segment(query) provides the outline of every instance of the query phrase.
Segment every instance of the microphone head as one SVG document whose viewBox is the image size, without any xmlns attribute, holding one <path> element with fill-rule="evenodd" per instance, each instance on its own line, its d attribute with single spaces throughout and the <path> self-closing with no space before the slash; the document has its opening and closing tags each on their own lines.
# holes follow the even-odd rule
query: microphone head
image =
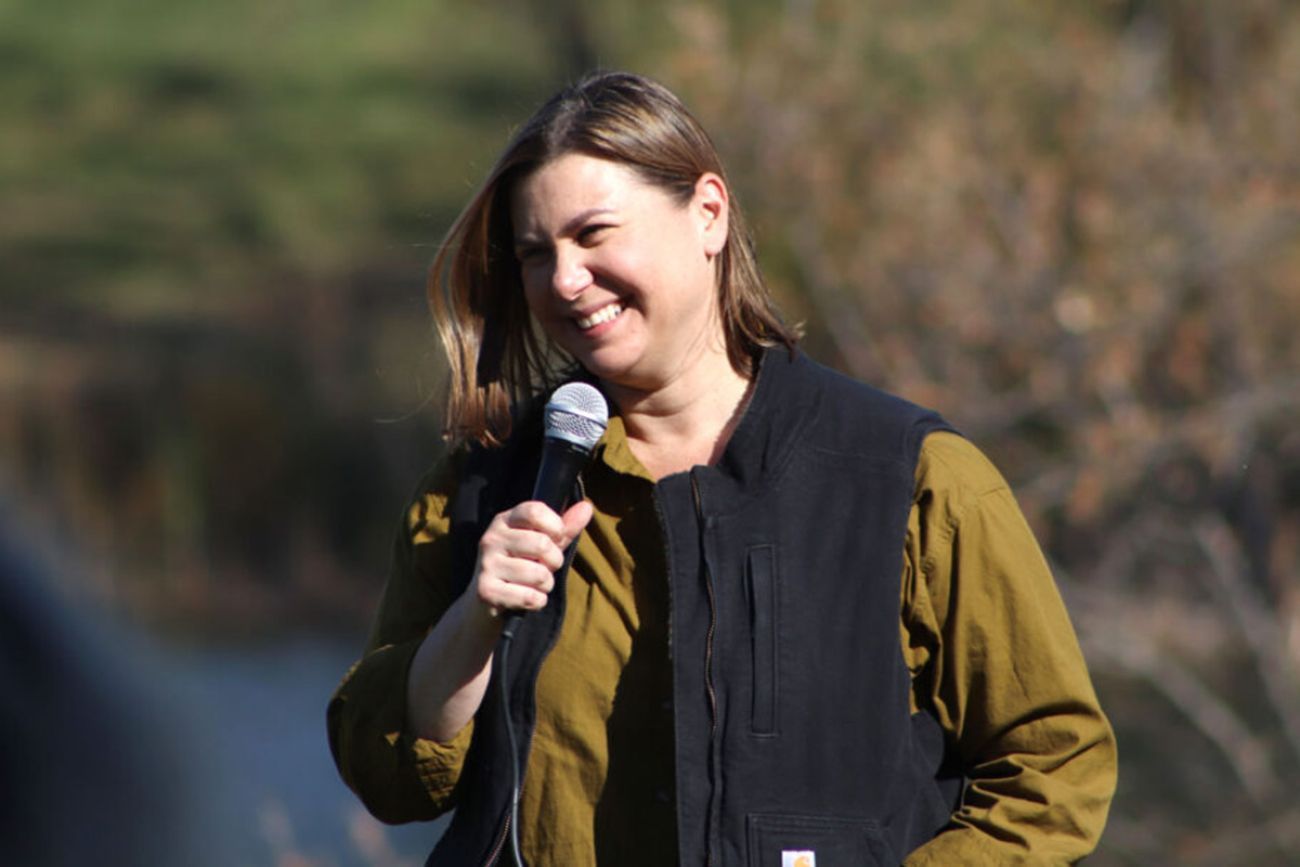
<svg viewBox="0 0 1300 867">
<path fill-rule="evenodd" d="M 605 431 L 608 421 L 608 407 L 599 390 L 585 382 L 571 382 L 557 388 L 544 408 L 545 437 L 549 439 L 560 439 L 573 444 L 586 451 L 592 450 Z"/>
</svg>

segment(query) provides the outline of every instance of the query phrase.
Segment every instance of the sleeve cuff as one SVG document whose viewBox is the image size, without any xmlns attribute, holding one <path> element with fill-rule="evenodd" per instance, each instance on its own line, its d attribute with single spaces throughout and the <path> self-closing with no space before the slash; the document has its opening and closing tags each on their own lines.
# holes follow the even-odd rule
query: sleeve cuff
<svg viewBox="0 0 1300 867">
<path fill-rule="evenodd" d="M 443 743 L 423 738 L 408 738 L 410 754 L 413 758 L 416 772 L 425 788 L 435 800 L 444 800 L 449 797 L 459 778 L 472 738 L 474 723 L 472 718 L 450 741 Z"/>
</svg>

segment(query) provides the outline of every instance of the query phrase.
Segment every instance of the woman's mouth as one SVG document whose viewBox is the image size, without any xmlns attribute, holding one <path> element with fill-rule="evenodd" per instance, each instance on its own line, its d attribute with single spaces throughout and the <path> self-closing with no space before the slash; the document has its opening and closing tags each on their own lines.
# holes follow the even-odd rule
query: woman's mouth
<svg viewBox="0 0 1300 867">
<path fill-rule="evenodd" d="M 588 315 L 575 320 L 578 328 L 585 331 L 612 320 L 620 315 L 623 309 L 619 302 L 613 302 L 599 309 Z"/>
</svg>

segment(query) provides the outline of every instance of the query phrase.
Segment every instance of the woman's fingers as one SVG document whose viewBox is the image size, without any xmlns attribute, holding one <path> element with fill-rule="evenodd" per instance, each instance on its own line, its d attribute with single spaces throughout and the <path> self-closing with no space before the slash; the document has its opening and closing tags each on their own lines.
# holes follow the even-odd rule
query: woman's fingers
<svg viewBox="0 0 1300 867">
<path fill-rule="evenodd" d="M 475 582 L 478 599 L 492 610 L 517 609 L 534 610 L 543 607 L 554 584 L 554 574 L 564 563 L 564 548 L 585 528 L 592 515 L 591 504 L 583 502 L 570 507 L 562 517 L 541 502 L 529 501 L 497 515 L 480 540 Z"/>
<path fill-rule="evenodd" d="M 501 553 L 510 558 L 535 561 L 545 566 L 551 571 L 559 569 L 563 561 L 563 547 L 552 538 L 542 533 L 528 530 L 517 530 L 504 534 L 500 541 Z"/>
<path fill-rule="evenodd" d="M 553 572 L 562 562 L 562 555 L 548 537 L 537 533 L 522 537 L 519 531 L 494 535 L 485 534 L 480 544 L 476 583 L 480 600 L 492 608 L 513 608 L 536 609 L 545 605 L 547 595 L 553 587 Z"/>
</svg>

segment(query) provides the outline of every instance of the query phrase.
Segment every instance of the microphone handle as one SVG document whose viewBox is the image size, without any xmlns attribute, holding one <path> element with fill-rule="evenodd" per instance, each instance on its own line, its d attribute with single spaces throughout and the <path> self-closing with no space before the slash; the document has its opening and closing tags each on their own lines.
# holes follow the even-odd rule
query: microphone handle
<svg viewBox="0 0 1300 867">
<path fill-rule="evenodd" d="M 531 499 L 542 502 L 558 513 L 563 511 L 570 503 L 572 492 L 580 472 L 590 458 L 591 450 L 561 439 L 548 437 L 544 440 L 542 457 Z M 505 612 L 503 636 L 512 639 L 525 611 L 516 609 Z"/>
<path fill-rule="evenodd" d="M 531 499 L 543 502 L 558 513 L 563 511 L 570 503 L 572 492 L 578 476 L 590 457 L 590 450 L 561 439 L 548 438 L 544 441 L 542 458 Z"/>
</svg>

